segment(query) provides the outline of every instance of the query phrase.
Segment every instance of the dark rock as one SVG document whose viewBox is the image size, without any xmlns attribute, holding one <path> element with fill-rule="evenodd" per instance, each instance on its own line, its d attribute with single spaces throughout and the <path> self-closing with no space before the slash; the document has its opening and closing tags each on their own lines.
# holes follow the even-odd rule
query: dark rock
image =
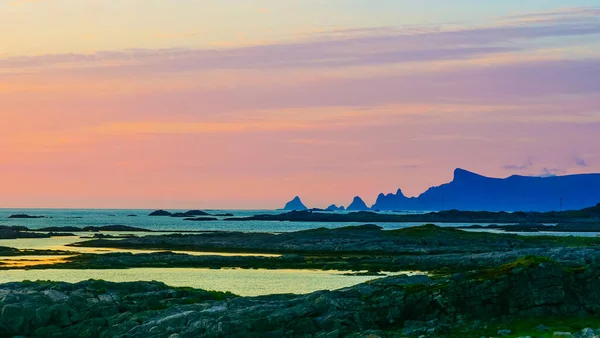
<svg viewBox="0 0 600 338">
<path fill-rule="evenodd" d="M 459 272 L 472 267 L 491 266 L 508 262 L 521 256 L 542 255 L 574 264 L 593 264 L 600 252 L 598 247 L 577 247 L 575 243 L 588 244 L 590 239 L 580 238 L 546 238 L 528 237 L 511 234 L 500 234 L 468 232 L 448 227 L 439 227 L 432 225 L 385 231 L 376 225 L 367 224 L 331 229 L 324 228 L 279 234 L 267 233 L 217 232 L 198 234 L 157 235 L 113 241 L 91 241 L 74 244 L 74 246 L 101 247 L 132 249 L 188 250 L 230 252 L 295 253 L 301 254 L 314 253 L 329 253 L 337 255 L 344 253 L 362 253 L 376 255 L 384 254 L 394 255 L 382 258 L 396 269 L 418 265 L 426 270 L 434 270 L 449 266 Z"/>
<path fill-rule="evenodd" d="M 593 291 L 600 289 L 600 272 L 592 268 L 585 271 L 573 271 L 548 260 L 528 259 L 487 270 L 474 272 L 461 281 L 428 278 L 424 276 L 394 276 L 334 291 L 321 291 L 304 295 L 277 295 L 245 298 L 199 290 L 171 288 L 159 283 L 110 283 L 99 281 L 89 281 L 75 284 L 40 282 L 11 283 L 0 285 L 1 304 L 0 315 L 0 329 L 4 336 L 48 336 L 75 337 L 79 336 L 106 337 L 168 337 L 174 333 L 182 337 L 303 337 L 307 336 L 326 337 L 364 336 L 368 334 L 387 336 L 386 332 L 411 336 L 438 334 L 451 337 L 454 325 L 462 326 L 464 322 L 528 319 L 555 317 L 563 318 L 594 318 L 600 309 L 600 293 Z M 516 273 L 511 273 L 517 265 L 522 269 Z M 505 334 L 509 331 L 499 330 L 498 335 Z"/>
<path fill-rule="evenodd" d="M 149 214 L 149 216 L 171 216 L 172 214 L 170 212 L 163 210 L 158 210 Z"/>
<path fill-rule="evenodd" d="M 181 218 L 199 216 L 211 216 L 208 213 L 200 210 L 191 210 L 186 212 L 180 213 L 174 213 L 169 216 L 173 217 L 177 217 Z"/>
<path fill-rule="evenodd" d="M 33 216 L 25 214 L 14 214 L 16 215 L 11 215 L 7 218 L 16 219 L 32 219 L 45 218 L 45 216 Z"/>
<path fill-rule="evenodd" d="M 30 238 L 47 238 L 52 237 L 48 234 L 39 233 L 35 232 L 30 232 L 29 228 L 17 226 L 14 227 L 10 226 L 0 226 L 0 239 L 7 239 Z"/>
</svg>

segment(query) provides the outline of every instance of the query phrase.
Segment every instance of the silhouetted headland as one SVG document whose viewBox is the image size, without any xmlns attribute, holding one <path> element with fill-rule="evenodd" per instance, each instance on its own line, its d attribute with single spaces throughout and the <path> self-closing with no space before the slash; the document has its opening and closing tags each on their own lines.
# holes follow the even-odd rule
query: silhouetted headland
<svg viewBox="0 0 600 338">
<path fill-rule="evenodd" d="M 304 205 L 299 196 L 296 196 L 296 197 L 287 203 L 283 209 L 283 210 L 290 211 L 301 211 L 309 209 Z"/>
<path fill-rule="evenodd" d="M 352 202 L 347 208 L 348 211 L 360 211 L 369 210 L 369 208 L 363 200 L 358 196 L 355 196 Z"/>
<path fill-rule="evenodd" d="M 547 177 L 535 177 L 514 175 L 504 179 L 487 177 L 461 169 L 456 169 L 451 182 L 429 189 L 418 197 L 410 198 L 406 197 L 399 188 L 396 194 L 379 195 L 372 209 L 393 211 L 398 210 L 450 210 L 448 209 L 499 211 L 556 211 L 572 209 L 579 209 L 592 206 L 600 201 L 600 174 L 582 174 Z"/>
</svg>

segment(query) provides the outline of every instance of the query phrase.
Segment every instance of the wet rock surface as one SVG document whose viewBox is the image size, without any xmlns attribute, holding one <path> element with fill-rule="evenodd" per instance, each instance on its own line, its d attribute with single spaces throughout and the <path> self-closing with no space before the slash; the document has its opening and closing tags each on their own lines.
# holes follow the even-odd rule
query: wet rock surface
<svg viewBox="0 0 600 338">
<path fill-rule="evenodd" d="M 190 250 L 205 251 L 279 253 L 333 253 L 337 254 L 350 253 L 403 255 L 401 254 L 420 255 L 449 254 L 456 253 L 474 254 L 490 252 L 506 252 L 539 248 L 547 249 L 562 247 L 592 247 L 600 244 L 600 238 L 570 238 L 526 237 L 518 235 L 468 232 L 451 228 L 428 225 L 397 230 L 385 231 L 376 225 L 368 224 L 367 225 L 346 227 L 335 229 L 318 229 L 279 234 L 267 233 L 218 232 L 196 234 L 178 234 L 147 236 L 116 241 L 100 240 L 77 243 L 73 246 L 152 249 L 171 250 Z"/>
<path fill-rule="evenodd" d="M 484 327 L 493 322 L 529 319 L 546 319 L 553 316 L 563 317 L 592 318 L 600 309 L 600 273 L 594 268 L 570 269 L 550 260 L 538 258 L 526 258 L 497 268 L 467 273 L 462 279 L 442 278 L 432 279 L 425 276 L 398 276 L 385 278 L 335 291 L 322 291 L 304 295 L 275 295 L 247 298 L 200 290 L 172 288 L 159 283 L 114 283 L 91 281 L 74 284 L 42 282 L 13 283 L 0 285 L 0 336 L 61 337 L 328 337 L 387 335 L 414 337 L 459 336 L 466 327 Z M 510 328 L 494 329 L 493 335 L 514 334 Z M 573 336 L 594 335 L 594 330 L 590 329 L 573 332 Z"/>
<path fill-rule="evenodd" d="M 47 233 L 31 232 L 31 230 L 25 227 L 21 226 L 0 226 L 0 239 L 8 239 L 31 238 L 47 238 L 61 236 L 75 236 L 72 233 L 56 232 L 51 231 Z"/>
</svg>

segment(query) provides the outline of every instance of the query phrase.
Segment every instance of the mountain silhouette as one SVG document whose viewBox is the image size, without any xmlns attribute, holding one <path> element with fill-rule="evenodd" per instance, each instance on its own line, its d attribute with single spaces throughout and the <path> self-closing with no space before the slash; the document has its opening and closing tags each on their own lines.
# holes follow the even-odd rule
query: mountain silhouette
<svg viewBox="0 0 600 338">
<path fill-rule="evenodd" d="M 286 204 L 283 210 L 292 211 L 301 211 L 309 209 L 304 205 L 299 196 L 296 196 L 294 199 L 287 203 Z"/>
<path fill-rule="evenodd" d="M 346 210 L 351 211 L 360 211 L 369 210 L 369 208 L 366 204 L 360 197 L 356 196 L 353 201 L 347 208 Z"/>
<path fill-rule="evenodd" d="M 418 197 L 407 198 L 399 188 L 396 194 L 380 194 L 372 208 L 376 210 L 447 210 L 451 209 L 466 210 L 507 211 L 548 211 L 574 209 L 580 209 L 596 205 L 600 200 L 600 174 L 582 174 L 546 177 L 538 177 L 514 175 L 507 178 L 490 178 L 459 168 L 454 171 L 454 177 L 451 182 L 429 189 Z"/>
<path fill-rule="evenodd" d="M 335 204 L 333 204 L 331 205 L 324 210 L 331 211 L 344 211 L 346 210 L 344 206 L 341 206 L 339 207 Z"/>
</svg>

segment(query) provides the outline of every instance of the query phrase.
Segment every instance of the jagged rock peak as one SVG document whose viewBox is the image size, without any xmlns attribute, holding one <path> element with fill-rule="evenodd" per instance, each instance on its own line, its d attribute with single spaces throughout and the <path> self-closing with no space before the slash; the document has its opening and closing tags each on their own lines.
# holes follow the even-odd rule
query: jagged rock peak
<svg viewBox="0 0 600 338">
<path fill-rule="evenodd" d="M 304 205 L 299 196 L 296 196 L 296 197 L 287 203 L 286 204 L 284 208 L 284 210 L 288 210 L 291 211 L 295 210 L 296 211 L 307 210 L 308 208 Z"/>
<path fill-rule="evenodd" d="M 356 196 L 355 198 L 354 196 L 353 202 L 348 206 L 347 210 L 358 211 L 369 210 L 369 208 L 363 200 L 358 196 Z"/>
<path fill-rule="evenodd" d="M 327 211 L 344 211 L 345 209 L 345 207 L 343 206 L 338 207 L 336 204 L 333 204 L 326 208 Z"/>
</svg>

